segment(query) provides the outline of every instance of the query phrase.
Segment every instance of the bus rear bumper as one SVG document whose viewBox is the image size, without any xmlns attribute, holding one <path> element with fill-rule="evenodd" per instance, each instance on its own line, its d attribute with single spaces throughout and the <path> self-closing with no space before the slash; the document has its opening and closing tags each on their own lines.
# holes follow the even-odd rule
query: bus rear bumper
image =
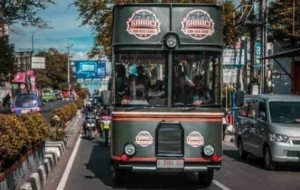
<svg viewBox="0 0 300 190">
<path fill-rule="evenodd" d="M 221 169 L 221 163 L 215 164 L 211 164 L 203 165 L 203 163 L 199 164 L 197 164 L 193 163 L 192 165 L 186 164 L 181 168 L 158 168 L 155 163 L 122 163 L 118 162 L 120 163 L 115 163 L 114 168 L 117 169 L 127 170 L 135 172 L 148 172 L 167 171 L 171 171 L 190 172 L 205 172 L 209 170 L 207 169 L 213 169 L 217 170 Z"/>
</svg>

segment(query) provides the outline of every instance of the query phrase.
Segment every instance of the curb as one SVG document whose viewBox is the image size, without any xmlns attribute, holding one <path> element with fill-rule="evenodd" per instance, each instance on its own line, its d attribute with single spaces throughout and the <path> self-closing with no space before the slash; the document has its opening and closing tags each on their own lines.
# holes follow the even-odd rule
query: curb
<svg viewBox="0 0 300 190">
<path fill-rule="evenodd" d="M 64 150 L 65 150 L 65 146 L 64 142 L 60 141 L 58 142 L 46 142 L 45 149 L 45 158 L 43 162 L 39 167 L 36 172 L 31 175 L 30 176 L 28 180 L 20 187 L 20 190 L 39 190 L 45 185 L 47 177 L 52 170 L 63 154 Z"/>
<path fill-rule="evenodd" d="M 224 142 L 232 144 L 236 143 L 235 142 L 235 136 L 232 134 L 226 134 L 224 140 Z"/>
<path fill-rule="evenodd" d="M 38 168 L 37 171 L 30 175 L 28 179 L 19 189 L 20 190 L 41 190 L 46 183 L 47 179 L 47 178 L 55 166 L 63 155 L 65 150 L 66 150 L 66 142 L 62 141 L 50 141 L 45 143 L 45 156 L 44 160 Z M 74 130 L 78 124 L 78 122 L 80 118 L 78 114 L 78 112 L 76 117 L 76 119 L 72 121 L 69 127 L 68 131 L 70 132 L 67 137 L 66 141 L 68 140 L 69 136 L 71 136 Z"/>
</svg>

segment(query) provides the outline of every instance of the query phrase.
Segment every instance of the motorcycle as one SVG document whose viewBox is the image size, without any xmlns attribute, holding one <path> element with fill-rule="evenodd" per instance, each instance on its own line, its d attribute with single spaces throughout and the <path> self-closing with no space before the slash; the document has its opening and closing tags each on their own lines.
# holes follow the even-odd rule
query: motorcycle
<svg viewBox="0 0 300 190">
<path fill-rule="evenodd" d="M 95 137 L 96 133 L 96 117 L 95 113 L 87 113 L 86 117 L 85 118 L 86 135 L 89 139 L 93 139 Z"/>
<path fill-rule="evenodd" d="M 111 116 L 109 115 L 104 115 L 102 116 L 101 117 L 101 129 L 103 132 L 105 142 L 105 146 L 108 146 L 108 142 L 110 133 L 109 134 L 111 123 Z"/>
</svg>

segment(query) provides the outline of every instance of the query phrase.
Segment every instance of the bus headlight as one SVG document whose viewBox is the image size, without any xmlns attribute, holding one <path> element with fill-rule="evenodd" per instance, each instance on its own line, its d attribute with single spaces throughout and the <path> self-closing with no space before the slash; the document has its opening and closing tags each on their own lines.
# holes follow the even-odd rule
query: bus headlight
<svg viewBox="0 0 300 190">
<path fill-rule="evenodd" d="M 133 143 L 129 143 L 125 145 L 124 148 L 124 153 L 129 156 L 133 156 L 136 152 L 136 147 Z"/>
<path fill-rule="evenodd" d="M 209 145 L 205 145 L 203 148 L 203 152 L 205 156 L 209 157 L 213 155 L 215 151 L 213 146 L 208 144 Z"/>
</svg>

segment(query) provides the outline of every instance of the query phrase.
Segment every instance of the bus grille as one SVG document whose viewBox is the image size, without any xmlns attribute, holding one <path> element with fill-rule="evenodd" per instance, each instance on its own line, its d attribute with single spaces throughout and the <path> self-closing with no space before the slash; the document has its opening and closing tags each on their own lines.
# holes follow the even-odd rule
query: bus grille
<svg viewBox="0 0 300 190">
<path fill-rule="evenodd" d="M 183 133 L 183 129 L 179 123 L 162 123 L 157 127 L 156 136 L 156 156 L 160 157 L 177 156 L 183 156 L 183 138 L 184 134 Z"/>
</svg>

